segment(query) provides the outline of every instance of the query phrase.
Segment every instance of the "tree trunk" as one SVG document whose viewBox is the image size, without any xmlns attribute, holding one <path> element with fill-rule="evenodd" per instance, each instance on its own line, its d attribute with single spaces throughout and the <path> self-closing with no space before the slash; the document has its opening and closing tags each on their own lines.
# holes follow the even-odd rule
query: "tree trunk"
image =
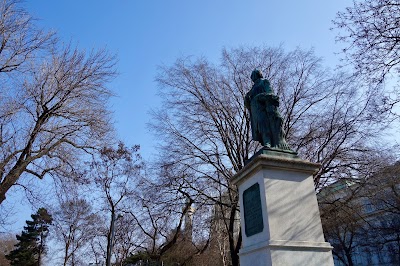
<svg viewBox="0 0 400 266">
<path fill-rule="evenodd" d="M 239 266 L 239 262 L 238 249 L 240 248 L 241 242 L 241 236 L 239 231 L 239 235 L 238 238 L 236 245 L 235 244 L 234 232 L 235 226 L 235 218 L 237 211 L 237 209 L 236 211 L 238 197 L 235 197 L 235 202 L 231 208 L 231 211 L 229 223 L 229 244 L 231 257 L 232 265 L 235 266 Z"/>
<path fill-rule="evenodd" d="M 114 231 L 115 213 L 114 207 L 113 209 L 112 207 L 111 213 L 111 217 L 110 228 L 107 237 L 107 247 L 106 262 L 106 266 L 110 266 L 111 264 L 111 260 L 112 248 Z"/>
<path fill-rule="evenodd" d="M 70 236 L 68 236 L 68 239 L 66 244 L 65 247 L 64 261 L 63 265 L 66 266 L 67 266 L 67 262 L 69 258 L 68 254 L 70 243 Z"/>
<path fill-rule="evenodd" d="M 352 259 L 352 257 L 351 253 L 346 251 L 346 256 L 348 264 L 348 266 L 354 266 Z"/>
<path fill-rule="evenodd" d="M 6 194 L 9 189 L 16 183 L 23 171 L 26 167 L 26 164 L 25 164 L 21 166 L 15 165 L 8 175 L 6 175 L 3 181 L 3 182 L 0 183 L 0 206 L 2 203 L 6 198 Z"/>
</svg>

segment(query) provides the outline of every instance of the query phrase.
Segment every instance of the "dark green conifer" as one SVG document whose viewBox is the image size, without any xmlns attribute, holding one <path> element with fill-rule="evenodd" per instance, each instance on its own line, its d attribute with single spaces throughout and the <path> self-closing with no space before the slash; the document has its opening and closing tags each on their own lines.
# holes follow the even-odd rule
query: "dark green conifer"
<svg viewBox="0 0 400 266">
<path fill-rule="evenodd" d="M 15 246 L 16 248 L 12 251 L 6 257 L 10 262 L 11 266 L 33 266 L 40 265 L 42 258 L 45 253 L 46 249 L 45 244 L 45 240 L 48 234 L 48 228 L 52 221 L 52 217 L 45 208 L 39 208 L 36 214 L 31 215 L 33 221 L 26 221 L 27 226 L 24 226 L 24 230 L 22 231 L 21 235 L 16 235 L 18 242 Z"/>
</svg>

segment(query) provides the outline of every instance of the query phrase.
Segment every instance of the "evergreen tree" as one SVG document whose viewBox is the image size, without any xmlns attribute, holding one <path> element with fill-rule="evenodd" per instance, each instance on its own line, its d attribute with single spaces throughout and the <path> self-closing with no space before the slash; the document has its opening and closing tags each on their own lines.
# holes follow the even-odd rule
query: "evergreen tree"
<svg viewBox="0 0 400 266">
<path fill-rule="evenodd" d="M 22 231 L 21 235 L 16 235 L 18 242 L 15 246 L 17 248 L 12 251 L 6 257 L 10 262 L 11 265 L 16 266 L 31 266 L 40 265 L 42 257 L 45 253 L 45 240 L 48 234 L 48 228 L 52 221 L 52 217 L 45 208 L 39 208 L 36 214 L 31 215 L 33 221 L 26 221 L 27 226 L 24 226 L 24 230 Z"/>
</svg>

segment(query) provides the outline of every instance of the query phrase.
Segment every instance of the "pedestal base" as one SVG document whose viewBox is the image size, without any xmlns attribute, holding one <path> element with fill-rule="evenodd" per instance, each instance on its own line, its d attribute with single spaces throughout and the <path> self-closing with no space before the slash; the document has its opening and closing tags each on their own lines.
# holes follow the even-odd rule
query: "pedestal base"
<svg viewBox="0 0 400 266">
<path fill-rule="evenodd" d="M 239 253 L 241 266 L 275 265 L 289 266 L 293 265 L 322 266 L 333 266 L 332 249 L 331 245 L 324 240 L 312 175 L 320 165 L 283 155 L 276 156 L 269 154 L 260 154 L 251 160 L 231 181 L 238 185 L 240 198 L 240 207 L 242 238 L 242 248 Z"/>
<path fill-rule="evenodd" d="M 271 240 L 265 243 L 261 243 L 241 249 L 239 254 L 240 258 L 240 264 L 244 266 L 248 265 L 255 266 L 259 266 L 263 265 L 267 266 L 274 265 L 288 266 L 293 265 L 299 266 L 308 265 L 333 265 L 333 261 L 331 253 L 332 248 L 330 244 L 325 242 L 304 242 Z"/>
</svg>

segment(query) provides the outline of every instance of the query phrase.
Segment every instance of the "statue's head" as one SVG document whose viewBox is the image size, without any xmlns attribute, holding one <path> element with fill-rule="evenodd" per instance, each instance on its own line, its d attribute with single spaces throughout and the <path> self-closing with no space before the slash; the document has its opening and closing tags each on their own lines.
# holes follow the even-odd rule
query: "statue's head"
<svg viewBox="0 0 400 266">
<path fill-rule="evenodd" d="M 263 76 L 260 70 L 256 69 L 254 69 L 251 74 L 251 78 L 254 83 L 257 80 L 261 78 L 263 78 Z"/>
</svg>

